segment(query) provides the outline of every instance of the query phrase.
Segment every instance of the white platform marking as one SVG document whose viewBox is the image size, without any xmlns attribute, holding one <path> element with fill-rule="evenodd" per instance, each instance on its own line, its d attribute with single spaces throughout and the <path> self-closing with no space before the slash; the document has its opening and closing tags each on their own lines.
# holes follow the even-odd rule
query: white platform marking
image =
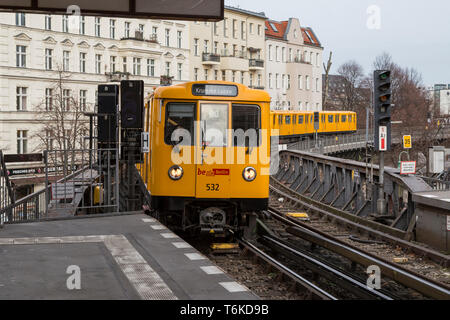
<svg viewBox="0 0 450 320">
<path fill-rule="evenodd" d="M 202 266 L 204 267 L 200 267 L 206 274 L 210 275 L 223 274 L 224 272 L 222 270 L 215 266 Z"/>
<path fill-rule="evenodd" d="M 151 228 L 154 230 L 163 230 L 168 229 L 163 225 L 151 225 Z"/>
<path fill-rule="evenodd" d="M 125 236 L 121 235 L 101 235 L 99 236 L 80 236 L 58 237 L 15 238 L 0 238 L 0 245 L 15 245 L 38 244 L 63 244 L 86 243 L 99 243 L 103 242 L 124 274 L 140 295 L 142 299 L 149 300 L 177 300 L 177 298 L 171 290 L 156 272 L 150 267 L 142 256 L 138 253 Z"/>
<path fill-rule="evenodd" d="M 236 282 L 220 282 L 219 284 L 222 286 L 231 293 L 242 292 L 248 291 L 249 290 L 245 287 Z"/>
<path fill-rule="evenodd" d="M 180 249 L 192 248 L 192 246 L 185 242 L 175 242 L 171 244 L 177 248 Z"/>
<path fill-rule="evenodd" d="M 189 259 L 194 261 L 195 260 L 203 260 L 207 258 L 198 253 L 186 253 L 185 256 L 187 256 Z"/>
<path fill-rule="evenodd" d="M 178 236 L 176 234 L 172 233 L 163 233 L 160 235 L 164 238 L 169 239 L 178 238 Z"/>
<path fill-rule="evenodd" d="M 432 198 L 437 198 L 437 196 L 435 195 L 422 195 L 423 197 Z"/>
<path fill-rule="evenodd" d="M 156 222 L 156 219 L 152 218 L 144 218 L 141 220 L 145 223 L 151 223 Z"/>
</svg>

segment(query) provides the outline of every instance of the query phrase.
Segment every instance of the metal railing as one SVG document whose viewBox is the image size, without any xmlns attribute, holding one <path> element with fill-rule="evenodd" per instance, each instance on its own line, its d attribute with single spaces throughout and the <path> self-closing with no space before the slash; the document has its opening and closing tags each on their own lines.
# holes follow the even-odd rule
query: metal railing
<svg viewBox="0 0 450 320">
<path fill-rule="evenodd" d="M 202 56 L 202 61 L 205 62 L 220 62 L 220 55 L 211 53 L 203 53 Z"/>
<path fill-rule="evenodd" d="M 256 59 L 250 59 L 249 62 L 249 67 L 253 67 L 264 68 L 264 60 Z"/>
<path fill-rule="evenodd" d="M 440 191 L 445 191 L 450 190 L 450 181 L 443 180 L 429 177 L 421 176 L 419 177 L 424 180 L 429 186 L 433 188 L 433 190 Z"/>
<path fill-rule="evenodd" d="M 354 134 L 349 134 L 333 136 L 321 136 L 316 140 L 312 138 L 307 138 L 301 141 L 296 142 L 288 145 L 288 150 L 296 150 L 312 152 L 313 151 L 318 152 L 324 154 L 330 154 L 350 150 L 364 148 L 366 145 L 366 137 L 365 133 L 358 133 Z M 373 143 L 373 138 L 369 135 L 369 143 Z"/>
</svg>

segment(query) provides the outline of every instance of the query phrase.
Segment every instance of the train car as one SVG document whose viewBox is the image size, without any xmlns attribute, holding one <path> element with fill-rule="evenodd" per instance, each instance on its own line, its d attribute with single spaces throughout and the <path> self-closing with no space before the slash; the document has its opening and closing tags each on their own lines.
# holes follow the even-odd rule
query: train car
<svg viewBox="0 0 450 320">
<path fill-rule="evenodd" d="M 356 132 L 357 127 L 356 118 L 356 113 L 347 111 L 324 111 L 320 112 L 304 111 L 273 111 L 270 113 L 271 123 L 271 128 L 277 130 L 280 138 L 289 139 L 296 139 L 313 135 L 315 131 L 314 123 L 316 120 L 318 124 L 318 128 L 317 132 L 322 135 L 326 135 L 348 133 Z"/>
<path fill-rule="evenodd" d="M 242 231 L 252 213 L 267 209 L 269 193 L 270 147 L 269 119 L 270 113 L 270 96 L 265 91 L 251 89 L 243 85 L 224 81 L 202 81 L 157 88 L 145 107 L 145 130 L 150 134 L 150 152 L 145 156 L 144 163 L 140 168 L 141 174 L 151 196 L 151 209 L 158 213 L 158 217 L 183 230 L 201 231 L 215 234 Z"/>
</svg>

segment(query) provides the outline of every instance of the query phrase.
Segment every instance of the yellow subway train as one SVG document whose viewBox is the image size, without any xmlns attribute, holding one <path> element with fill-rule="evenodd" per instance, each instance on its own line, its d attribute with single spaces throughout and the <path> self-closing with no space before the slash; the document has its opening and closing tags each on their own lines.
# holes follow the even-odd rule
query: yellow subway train
<svg viewBox="0 0 450 320">
<path fill-rule="evenodd" d="M 151 209 L 162 220 L 185 231 L 206 232 L 216 234 L 242 232 L 256 214 L 268 208 L 271 153 L 270 147 L 272 129 L 278 129 L 280 136 L 293 137 L 312 134 L 314 130 L 314 112 L 291 112 L 270 111 L 270 95 L 265 91 L 252 89 L 240 84 L 221 81 L 199 81 L 157 88 L 146 103 L 144 118 L 145 131 L 149 133 L 150 151 L 145 155 L 143 164 L 138 167 L 151 197 Z M 320 119 L 318 133 L 345 132 L 354 131 L 356 127 L 356 117 L 354 113 L 344 112 L 321 112 L 316 114 Z"/>
</svg>

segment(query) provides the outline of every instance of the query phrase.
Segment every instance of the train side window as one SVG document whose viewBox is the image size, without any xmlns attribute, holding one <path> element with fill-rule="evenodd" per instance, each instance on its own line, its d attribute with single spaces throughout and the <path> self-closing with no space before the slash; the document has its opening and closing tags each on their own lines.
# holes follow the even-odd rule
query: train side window
<svg viewBox="0 0 450 320">
<path fill-rule="evenodd" d="M 181 143 L 184 145 L 194 145 L 194 127 L 195 113 L 196 107 L 195 103 L 168 103 L 166 107 L 166 114 L 165 131 L 164 140 L 166 144 L 171 145 L 175 145 Z M 182 137 L 177 141 L 172 141 L 172 135 L 176 129 L 184 129 L 188 131 L 191 137 L 191 142 L 183 141 Z"/>
<path fill-rule="evenodd" d="M 291 116 L 285 116 L 285 124 L 290 124 L 291 122 Z"/>
<path fill-rule="evenodd" d="M 339 115 L 336 115 L 335 118 L 335 122 L 338 123 L 339 121 Z"/>
<path fill-rule="evenodd" d="M 305 120 L 306 125 L 307 123 L 308 125 L 308 121 L 309 117 L 307 114 L 305 117 L 306 122 Z"/>
<path fill-rule="evenodd" d="M 275 125 L 276 121 L 276 117 L 277 116 L 273 115 L 273 125 Z"/>
<path fill-rule="evenodd" d="M 294 126 L 297 122 L 297 115 L 294 115 L 293 118 L 293 124 Z"/>
<path fill-rule="evenodd" d="M 328 121 L 329 123 L 333 123 L 333 115 L 329 115 L 328 117 Z"/>
<path fill-rule="evenodd" d="M 301 124 L 303 124 L 304 120 L 304 116 L 303 115 L 299 115 L 299 119 L 298 123 Z"/>
<path fill-rule="evenodd" d="M 284 124 L 282 122 L 282 115 L 278 115 L 278 121 L 279 125 L 280 125 Z"/>
<path fill-rule="evenodd" d="M 311 115 L 310 122 L 313 123 L 313 115 Z"/>
<path fill-rule="evenodd" d="M 260 145 L 261 114 L 260 106 L 255 105 L 232 104 L 232 129 L 234 130 L 234 134 L 233 138 L 234 142 L 234 146 L 238 146 L 242 147 L 245 146 L 256 147 Z M 236 130 L 244 130 L 238 132 Z M 243 132 L 244 136 L 240 136 Z"/>
<path fill-rule="evenodd" d="M 349 122 L 352 122 L 352 115 L 349 115 Z"/>
<path fill-rule="evenodd" d="M 347 119 L 347 116 L 346 115 L 342 115 L 342 122 L 344 122 L 345 123 Z"/>
</svg>

